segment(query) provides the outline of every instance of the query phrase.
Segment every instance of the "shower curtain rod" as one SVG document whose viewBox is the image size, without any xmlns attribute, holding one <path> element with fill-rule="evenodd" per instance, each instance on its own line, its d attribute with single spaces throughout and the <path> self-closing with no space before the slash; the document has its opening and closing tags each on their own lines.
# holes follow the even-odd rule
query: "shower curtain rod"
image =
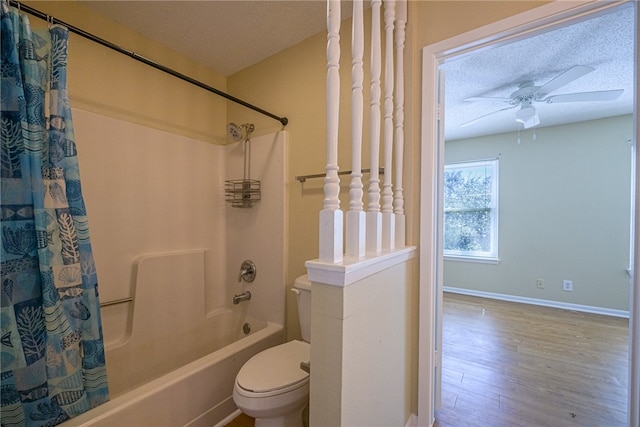
<svg viewBox="0 0 640 427">
<path fill-rule="evenodd" d="M 65 26 L 71 32 L 130 57 L 138 61 L 213 93 L 245 107 L 277 120 L 285 127 L 288 123 L 288 118 L 278 116 L 215 88 L 153 61 L 92 34 L 62 21 L 47 14 L 15 0 L 8 0 L 9 5 L 13 6 L 36 17 L 51 23 Z"/>
</svg>

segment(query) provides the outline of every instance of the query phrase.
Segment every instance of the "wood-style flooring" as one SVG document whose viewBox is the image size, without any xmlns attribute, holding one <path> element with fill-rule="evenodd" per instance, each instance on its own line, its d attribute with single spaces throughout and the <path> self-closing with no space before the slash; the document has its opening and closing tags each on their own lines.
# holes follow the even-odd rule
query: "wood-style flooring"
<svg viewBox="0 0 640 427">
<path fill-rule="evenodd" d="M 615 427 L 626 425 L 628 376 L 628 319 L 445 293 L 443 316 L 443 329 L 442 408 L 435 413 L 439 427 L 482 427 L 579 426 Z"/>
<path fill-rule="evenodd" d="M 254 427 L 255 423 L 255 419 L 243 413 L 240 414 L 240 415 L 225 425 L 225 427 Z"/>
</svg>

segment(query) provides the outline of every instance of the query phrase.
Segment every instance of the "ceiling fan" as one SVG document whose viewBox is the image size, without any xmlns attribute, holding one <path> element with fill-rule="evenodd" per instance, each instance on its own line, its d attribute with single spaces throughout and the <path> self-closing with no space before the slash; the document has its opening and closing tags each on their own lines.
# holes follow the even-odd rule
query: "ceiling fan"
<svg viewBox="0 0 640 427">
<path fill-rule="evenodd" d="M 519 108 L 515 113 L 515 120 L 523 125 L 525 129 L 538 125 L 540 121 L 537 111 L 534 105 L 536 103 L 592 102 L 603 101 L 613 101 L 622 95 L 624 89 L 573 93 L 548 96 L 549 94 L 587 74 L 594 71 L 593 67 L 580 65 L 568 69 L 541 86 L 536 85 L 533 81 L 526 81 L 521 83 L 516 91 L 510 94 L 509 98 L 501 97 L 473 97 L 467 98 L 463 101 L 482 101 L 489 100 L 506 102 L 509 106 L 476 118 L 459 126 L 464 127 L 470 125 L 502 111 Z"/>
</svg>

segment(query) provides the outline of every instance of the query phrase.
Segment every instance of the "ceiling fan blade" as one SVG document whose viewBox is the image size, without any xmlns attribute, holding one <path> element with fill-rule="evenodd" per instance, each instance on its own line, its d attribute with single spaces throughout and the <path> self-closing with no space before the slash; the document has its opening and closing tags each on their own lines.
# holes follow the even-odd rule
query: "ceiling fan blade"
<svg viewBox="0 0 640 427">
<path fill-rule="evenodd" d="M 622 88 L 618 90 L 611 90 L 588 92 L 573 93 L 551 96 L 543 100 L 543 102 L 551 103 L 574 102 L 583 102 L 606 101 L 613 101 L 620 97 L 624 91 Z"/>
<path fill-rule="evenodd" d="M 594 68 L 589 66 L 575 66 L 570 69 L 562 73 L 551 80 L 539 88 L 536 93 L 544 96 L 552 92 L 593 71 L 594 71 Z"/>
<path fill-rule="evenodd" d="M 477 122 L 487 117 L 503 111 L 509 110 L 518 107 L 516 106 L 508 106 L 510 107 L 503 108 L 484 115 L 467 122 L 460 125 L 460 127 L 465 127 Z"/>
<path fill-rule="evenodd" d="M 509 102 L 513 100 L 511 98 L 499 97 L 468 97 L 470 98 L 466 98 L 462 101 L 468 102 L 473 101 L 488 101 L 486 100 L 493 101 L 500 101 Z"/>
</svg>

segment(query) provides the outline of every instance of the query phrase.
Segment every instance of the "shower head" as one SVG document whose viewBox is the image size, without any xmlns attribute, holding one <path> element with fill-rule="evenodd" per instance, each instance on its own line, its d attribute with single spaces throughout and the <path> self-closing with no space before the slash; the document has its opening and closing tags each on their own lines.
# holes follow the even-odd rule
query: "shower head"
<svg viewBox="0 0 640 427">
<path fill-rule="evenodd" d="M 240 125 L 236 125 L 235 123 L 229 123 L 227 126 L 227 132 L 230 137 L 235 141 L 249 140 L 250 136 L 254 129 L 254 125 L 249 123 Z"/>
<path fill-rule="evenodd" d="M 227 132 L 230 137 L 235 141 L 239 141 L 243 139 L 243 133 L 241 127 L 237 125 L 234 123 L 229 123 L 227 126 Z"/>
</svg>

